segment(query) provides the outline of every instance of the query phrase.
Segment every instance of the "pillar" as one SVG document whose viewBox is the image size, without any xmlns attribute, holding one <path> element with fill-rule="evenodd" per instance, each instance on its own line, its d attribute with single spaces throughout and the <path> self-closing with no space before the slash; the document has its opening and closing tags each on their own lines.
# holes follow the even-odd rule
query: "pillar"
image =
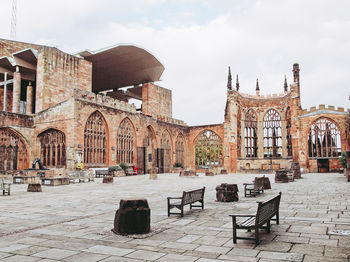
<svg viewBox="0 0 350 262">
<path fill-rule="evenodd" d="M 21 83 L 21 75 L 19 71 L 19 67 L 17 65 L 16 70 L 16 71 L 14 74 L 13 92 L 13 101 L 12 112 L 15 113 L 20 113 L 20 101 Z"/>
<path fill-rule="evenodd" d="M 26 98 L 27 96 L 26 107 L 26 113 L 30 115 L 30 114 L 34 113 L 32 112 L 33 104 L 33 88 L 30 81 L 29 84 L 27 87 L 27 91 Z"/>
<path fill-rule="evenodd" d="M 7 109 L 7 72 L 5 72 L 4 75 L 4 90 L 3 105 L 3 111 L 5 111 L 6 113 Z"/>
</svg>

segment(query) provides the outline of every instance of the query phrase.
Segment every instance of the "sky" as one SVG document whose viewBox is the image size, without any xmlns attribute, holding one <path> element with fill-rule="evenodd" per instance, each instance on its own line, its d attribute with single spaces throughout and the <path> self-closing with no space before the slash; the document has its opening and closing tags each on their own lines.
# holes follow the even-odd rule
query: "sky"
<svg viewBox="0 0 350 262">
<path fill-rule="evenodd" d="M 223 122 L 227 91 L 228 65 L 234 77 L 238 73 L 241 93 L 255 94 L 256 79 L 259 78 L 260 94 L 282 93 L 285 74 L 289 85 L 293 82 L 292 67 L 294 63 L 300 63 L 301 101 L 303 109 L 323 104 L 339 107 L 350 108 L 350 0 L 159 0 L 17 0 L 16 40 L 33 43 L 54 46 L 66 52 L 73 54 L 86 49 L 95 50 L 117 44 L 133 44 L 150 52 L 166 67 L 158 85 L 172 90 L 173 104 L 173 117 L 184 121 L 189 125 L 219 124 Z M 10 39 L 12 0 L 0 0 L 0 38 Z"/>
</svg>

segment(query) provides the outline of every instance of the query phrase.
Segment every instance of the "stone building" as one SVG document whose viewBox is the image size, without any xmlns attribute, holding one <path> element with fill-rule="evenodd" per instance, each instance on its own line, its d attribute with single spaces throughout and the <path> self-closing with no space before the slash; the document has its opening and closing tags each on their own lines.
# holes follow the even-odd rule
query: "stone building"
<svg viewBox="0 0 350 262">
<path fill-rule="evenodd" d="M 236 88 L 232 88 L 231 72 L 228 78 L 225 123 L 191 127 L 172 117 L 172 92 L 155 84 L 161 76 L 165 68 L 154 56 L 145 50 L 131 45 L 118 45 L 94 52 L 86 51 L 71 55 L 52 47 L 0 39 L 0 125 L 0 172 L 15 173 L 29 167 L 34 158 L 40 158 L 44 166 L 62 174 L 75 168 L 76 163 L 84 163 L 84 168 L 95 167 L 106 167 L 124 162 L 136 165 L 140 174 L 148 172 L 150 168 L 157 167 L 160 173 L 169 172 L 175 164 L 198 169 L 215 166 L 224 168 L 231 172 L 268 170 L 282 168 L 289 168 L 292 161 L 299 161 L 304 170 L 313 172 L 337 170 L 340 166 L 337 159 L 341 151 L 350 150 L 349 113 L 342 108 L 321 105 L 307 110 L 301 109 L 300 96 L 299 65 L 295 64 L 293 70 L 294 82 L 289 88 L 285 82 L 283 95 L 260 96 L 258 81 L 255 96 L 247 95 L 240 92 L 237 78 Z M 135 100 L 140 101 L 141 107 L 137 108 L 131 103 Z"/>
</svg>

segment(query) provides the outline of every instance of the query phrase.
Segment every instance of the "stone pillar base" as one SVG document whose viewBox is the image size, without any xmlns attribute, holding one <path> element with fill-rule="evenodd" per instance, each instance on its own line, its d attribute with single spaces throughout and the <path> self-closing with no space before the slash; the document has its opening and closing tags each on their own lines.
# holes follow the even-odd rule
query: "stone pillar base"
<svg viewBox="0 0 350 262">
<path fill-rule="evenodd" d="M 109 176 L 104 176 L 103 179 L 103 181 L 101 182 L 106 183 L 113 183 L 114 181 L 113 177 Z"/>
<path fill-rule="evenodd" d="M 28 184 L 27 192 L 42 192 L 42 187 L 40 183 L 36 184 Z"/>
</svg>

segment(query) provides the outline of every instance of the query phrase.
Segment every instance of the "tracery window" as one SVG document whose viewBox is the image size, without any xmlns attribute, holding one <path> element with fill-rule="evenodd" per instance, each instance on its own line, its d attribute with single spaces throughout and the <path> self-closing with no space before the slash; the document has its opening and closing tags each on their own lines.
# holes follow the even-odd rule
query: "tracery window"
<svg viewBox="0 0 350 262">
<path fill-rule="evenodd" d="M 0 170 L 22 170 L 28 167 L 28 156 L 26 147 L 24 143 L 20 137 L 16 133 L 10 129 L 6 128 L 1 128 L 0 131 Z"/>
<path fill-rule="evenodd" d="M 199 135 L 195 142 L 195 165 L 198 166 L 208 167 L 213 166 L 218 166 L 222 165 L 221 161 L 222 155 L 222 140 L 217 134 L 210 130 L 206 130 Z"/>
<path fill-rule="evenodd" d="M 120 124 L 118 129 L 117 142 L 117 163 L 127 163 L 132 164 L 133 162 L 134 150 L 134 130 L 132 124 L 129 119 L 124 119 Z"/>
<path fill-rule="evenodd" d="M 246 113 L 245 118 L 245 153 L 247 158 L 250 158 L 257 157 L 258 146 L 257 142 L 258 138 L 257 133 L 257 123 L 256 116 L 253 110 L 250 110 Z"/>
<path fill-rule="evenodd" d="M 291 125 L 291 112 L 289 107 L 288 106 L 286 113 L 286 128 L 287 134 L 286 138 L 287 142 L 287 154 L 288 156 L 292 156 L 293 155 L 292 148 L 292 142 Z"/>
<path fill-rule="evenodd" d="M 264 129 L 264 156 L 265 158 L 276 157 L 281 157 L 282 155 L 282 146 L 281 123 L 281 118 L 279 114 L 276 110 L 272 109 L 271 109 L 265 114 L 264 119 L 263 127 Z"/>
<path fill-rule="evenodd" d="M 320 118 L 313 123 L 309 131 L 308 138 L 309 153 L 309 157 L 336 157 L 340 156 L 341 152 L 341 139 L 340 132 L 336 124 L 332 121 L 328 119 L 324 118 Z"/>
<path fill-rule="evenodd" d="M 240 158 L 241 156 L 241 145 L 242 141 L 241 136 L 241 118 L 242 120 L 241 114 L 242 116 L 241 111 L 241 110 L 242 109 L 238 108 L 237 117 L 237 157 Z"/>
<path fill-rule="evenodd" d="M 176 163 L 180 163 L 184 168 L 184 140 L 182 135 L 179 135 L 176 142 L 175 141 L 176 158 Z"/>
<path fill-rule="evenodd" d="M 164 172 L 169 172 L 169 171 L 171 167 L 171 142 L 169 134 L 166 130 L 162 134 L 160 144 L 161 149 L 163 152 L 163 162 Z"/>
<path fill-rule="evenodd" d="M 40 155 L 40 159 L 44 167 L 64 167 L 66 164 L 66 149 L 65 134 L 59 130 L 53 129 L 49 129 L 39 135 L 38 137 L 40 144 L 41 151 Z"/>
<path fill-rule="evenodd" d="M 86 123 L 84 131 L 84 163 L 91 164 L 102 164 L 106 162 L 106 129 L 103 117 L 100 113 L 96 111 L 92 114 L 91 114 Z"/>
</svg>

